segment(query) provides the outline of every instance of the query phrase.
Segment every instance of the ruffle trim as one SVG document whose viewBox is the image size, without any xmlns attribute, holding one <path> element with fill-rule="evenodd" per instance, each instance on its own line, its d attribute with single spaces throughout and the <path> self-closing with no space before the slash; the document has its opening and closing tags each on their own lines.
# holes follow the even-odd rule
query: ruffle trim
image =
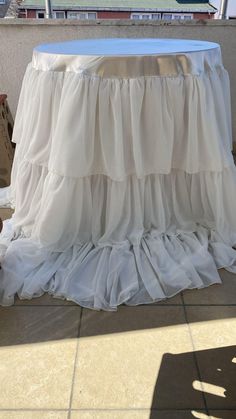
<svg viewBox="0 0 236 419">
<path fill-rule="evenodd" d="M 198 224 L 217 231 L 224 237 L 230 237 L 232 232 L 236 232 L 236 221 L 235 217 L 236 199 L 235 193 L 236 177 L 235 166 L 225 170 L 221 173 L 203 172 L 192 175 L 182 171 L 174 170 L 168 175 L 151 175 L 138 180 L 136 176 L 131 176 L 122 182 L 116 182 L 103 175 L 92 176 L 79 179 L 69 178 L 64 178 L 50 172 L 45 168 L 22 161 L 20 165 L 20 170 L 11 186 L 11 195 L 16 207 L 14 218 L 14 229 L 17 235 L 23 230 L 24 234 L 46 246 L 52 245 L 54 251 L 63 251 L 75 244 L 87 243 L 91 241 L 94 245 L 122 242 L 127 239 L 133 244 L 139 243 L 142 236 L 148 231 L 155 230 L 159 233 L 175 234 L 175 230 L 188 231 L 195 231 Z"/>
<path fill-rule="evenodd" d="M 16 150 L 18 158 L 14 160 L 14 166 L 23 159 L 47 167 L 51 171 L 60 175 L 79 178 L 87 175 L 102 173 L 115 180 L 122 180 L 132 172 L 139 178 L 151 173 L 168 173 L 173 169 L 181 169 L 189 173 L 195 173 L 206 170 L 221 171 L 231 162 L 232 135 L 231 130 L 230 93 L 228 73 L 222 68 L 200 76 L 191 77 L 134 79 L 126 83 L 116 79 L 112 80 L 95 79 L 74 73 L 40 72 L 29 66 L 24 77 L 14 128 L 13 139 L 17 144 Z"/>
<path fill-rule="evenodd" d="M 138 245 L 133 245 L 128 241 L 107 246 L 96 246 L 90 242 L 79 245 L 75 245 L 63 252 L 53 252 L 45 247 L 41 247 L 30 239 L 24 238 L 19 238 L 10 242 L 2 261 L 2 268 L 0 272 L 0 304 L 6 306 L 14 304 L 14 297 L 16 293 L 20 299 L 31 299 L 47 293 L 56 298 L 67 299 L 89 309 L 115 311 L 120 304 L 131 305 L 148 304 L 171 297 L 185 289 L 202 288 L 221 281 L 217 269 L 223 267 L 232 272 L 236 273 L 236 251 L 231 247 L 236 243 L 225 242 L 218 232 L 199 226 L 198 230 L 193 233 L 186 232 L 173 235 L 162 234 L 158 235 L 152 231 L 144 235 Z M 11 225 L 11 220 L 4 223 L 5 236 L 8 227 L 10 233 Z"/>
</svg>

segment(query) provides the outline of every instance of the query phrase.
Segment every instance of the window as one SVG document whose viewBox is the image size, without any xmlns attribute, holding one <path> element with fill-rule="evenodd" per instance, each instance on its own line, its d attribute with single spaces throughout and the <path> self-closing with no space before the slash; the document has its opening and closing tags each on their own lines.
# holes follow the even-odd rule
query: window
<svg viewBox="0 0 236 419">
<path fill-rule="evenodd" d="M 159 13 L 154 13 L 156 14 L 152 14 L 152 19 L 155 20 L 161 20 L 161 14 Z"/>
<path fill-rule="evenodd" d="M 45 14 L 44 11 L 36 11 L 36 17 L 40 19 L 44 19 L 45 18 Z"/>
<path fill-rule="evenodd" d="M 77 19 L 79 14 L 80 13 L 74 12 L 67 12 L 67 18 L 70 19 Z"/>
<path fill-rule="evenodd" d="M 180 15 L 173 15 L 173 19 L 175 20 L 179 20 L 183 17 Z"/>
<path fill-rule="evenodd" d="M 63 11 L 53 11 L 53 18 L 56 19 L 65 19 L 65 12 Z M 45 11 L 36 11 L 36 17 L 40 19 L 44 19 L 46 15 Z"/>
<path fill-rule="evenodd" d="M 86 19 L 91 20 L 95 20 L 97 18 L 97 14 L 94 12 L 87 12 L 89 13 L 81 12 L 67 12 L 67 15 L 68 19 L 79 19 L 84 20 Z"/>
<path fill-rule="evenodd" d="M 65 12 L 63 11 L 55 11 L 57 12 L 53 12 L 53 17 L 57 19 L 65 19 Z"/>
<path fill-rule="evenodd" d="M 193 19 L 193 15 L 191 14 L 172 14 L 172 18 L 182 20 L 188 20 Z"/>
<path fill-rule="evenodd" d="M 0 4 L 5 4 L 6 2 L 6 0 L 0 0 Z"/>
<path fill-rule="evenodd" d="M 94 18 L 95 20 L 97 16 L 96 13 L 90 13 L 92 12 L 88 13 L 88 19 L 94 20 Z"/>
<path fill-rule="evenodd" d="M 193 15 L 191 14 L 173 14 L 163 13 L 162 18 L 162 19 L 167 20 L 189 20 L 193 19 Z"/>
<path fill-rule="evenodd" d="M 135 13 L 131 14 L 131 19 L 136 20 L 157 20 L 161 19 L 161 14 L 159 13 L 152 14 L 146 13 Z"/>
<path fill-rule="evenodd" d="M 172 14 L 163 13 L 162 18 L 162 19 L 167 20 L 171 20 L 172 18 Z"/>
<path fill-rule="evenodd" d="M 86 19 L 87 15 L 86 13 L 79 13 L 78 16 L 78 18 L 83 20 Z"/>
<path fill-rule="evenodd" d="M 184 15 L 183 19 L 184 17 L 184 20 L 189 20 L 193 19 L 193 15 Z"/>
</svg>

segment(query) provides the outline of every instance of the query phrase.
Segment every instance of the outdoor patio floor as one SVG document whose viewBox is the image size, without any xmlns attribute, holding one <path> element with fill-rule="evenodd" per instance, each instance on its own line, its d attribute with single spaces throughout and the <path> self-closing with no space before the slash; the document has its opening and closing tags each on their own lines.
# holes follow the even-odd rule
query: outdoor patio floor
<svg viewBox="0 0 236 419">
<path fill-rule="evenodd" d="M 0 419 L 175 419 L 207 418 L 228 419 L 236 419 L 236 276 L 221 269 L 222 285 L 215 285 L 203 290 L 186 291 L 171 299 L 152 305 L 132 307 L 120 306 L 117 312 L 94 311 L 82 308 L 71 302 L 51 298 L 47 295 L 29 301 L 16 299 L 14 307 L 0 307 Z M 0 217 L 7 218 L 10 214 L 9 210 L 0 210 Z"/>
</svg>

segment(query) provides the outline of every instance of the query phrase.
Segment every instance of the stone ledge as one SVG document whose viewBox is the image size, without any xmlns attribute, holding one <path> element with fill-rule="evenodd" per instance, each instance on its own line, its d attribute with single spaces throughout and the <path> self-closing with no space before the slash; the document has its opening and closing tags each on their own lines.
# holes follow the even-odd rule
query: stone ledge
<svg viewBox="0 0 236 419">
<path fill-rule="evenodd" d="M 168 26 L 172 26 L 176 27 L 183 26 L 203 26 L 218 27 L 222 26 L 229 27 L 236 27 L 236 20 L 218 20 L 212 19 L 206 20 L 202 19 L 198 20 L 180 21 L 166 21 L 162 20 L 158 21 L 136 21 L 128 19 L 102 19 L 94 21 L 82 21 L 66 19 L 25 19 L 21 18 L 16 19 L 12 18 L 5 18 L 0 20 L 0 25 L 7 26 L 30 26 L 28 25 L 40 26 L 44 25 L 49 26 L 91 26 L 95 27 L 99 25 L 104 26 L 153 26 L 157 27 Z"/>
</svg>

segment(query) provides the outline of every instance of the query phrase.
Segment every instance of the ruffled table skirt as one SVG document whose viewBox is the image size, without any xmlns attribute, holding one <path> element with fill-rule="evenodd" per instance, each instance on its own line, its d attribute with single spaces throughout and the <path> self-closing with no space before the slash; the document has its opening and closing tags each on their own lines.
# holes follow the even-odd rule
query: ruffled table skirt
<svg viewBox="0 0 236 419">
<path fill-rule="evenodd" d="M 138 74 L 127 77 L 101 73 L 101 61 L 88 60 L 86 69 L 64 69 L 53 64 L 53 68 L 42 68 L 36 52 L 25 74 L 12 138 L 17 144 L 12 173 L 11 187 L 0 191 L 0 205 L 10 204 L 16 209 L 12 220 L 5 221 L 0 240 L 0 304 L 12 305 L 16 294 L 22 299 L 37 297 L 46 292 L 55 297 L 74 301 L 82 306 L 94 309 L 115 310 L 122 303 L 129 305 L 145 304 L 168 298 L 185 289 L 202 288 L 221 281 L 217 269 L 223 267 L 236 274 L 236 185 L 236 172 L 231 152 L 232 141 L 231 132 L 229 83 L 227 71 L 223 68 L 219 49 L 205 54 L 199 65 L 186 69 L 178 65 L 171 74 Z"/>
</svg>

